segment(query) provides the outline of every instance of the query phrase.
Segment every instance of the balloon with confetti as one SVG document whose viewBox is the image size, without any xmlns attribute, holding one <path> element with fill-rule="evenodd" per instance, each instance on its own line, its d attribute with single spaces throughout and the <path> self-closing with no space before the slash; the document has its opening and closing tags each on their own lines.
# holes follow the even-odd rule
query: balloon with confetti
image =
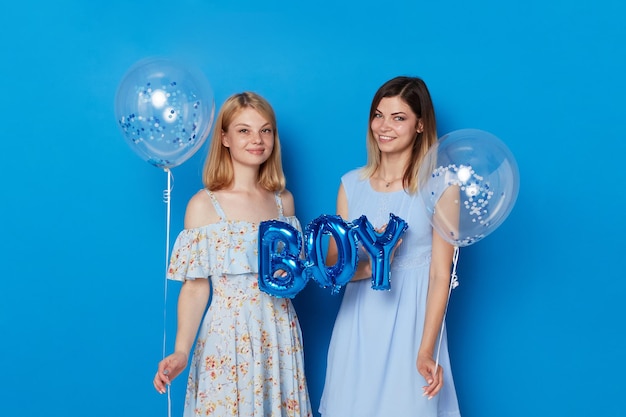
<svg viewBox="0 0 626 417">
<path fill-rule="evenodd" d="M 496 136 L 488 132 L 476 129 L 460 129 L 444 135 L 426 154 L 419 171 L 420 194 L 430 216 L 431 224 L 444 239 L 456 247 L 464 247 L 483 239 L 501 225 L 513 208 L 519 191 L 519 172 L 515 158 L 507 146 Z"/>
<path fill-rule="evenodd" d="M 213 123 L 215 111 L 214 97 L 210 83 L 198 69 L 186 66 L 167 58 L 148 58 L 138 62 L 129 69 L 119 84 L 115 99 L 115 113 L 122 135 L 132 150 L 149 163 L 157 167 L 167 169 L 179 166 L 187 160 L 203 145 L 209 134 Z"/>
</svg>

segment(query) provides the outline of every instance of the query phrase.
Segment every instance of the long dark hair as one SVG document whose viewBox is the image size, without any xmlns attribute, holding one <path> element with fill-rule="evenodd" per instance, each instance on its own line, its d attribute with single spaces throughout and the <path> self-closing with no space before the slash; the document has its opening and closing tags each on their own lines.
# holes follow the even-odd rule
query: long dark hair
<svg viewBox="0 0 626 417">
<path fill-rule="evenodd" d="M 412 110 L 422 124 L 423 130 L 416 135 L 411 152 L 411 157 L 404 171 L 403 178 L 403 186 L 409 193 L 415 193 L 418 187 L 417 180 L 418 172 L 421 162 L 432 145 L 437 144 L 436 118 L 430 93 L 425 83 L 421 78 L 404 76 L 398 76 L 386 82 L 378 89 L 373 98 L 370 109 L 367 142 L 368 161 L 363 170 L 363 177 L 371 177 L 380 165 L 380 150 L 371 130 L 371 124 L 381 100 L 390 97 L 400 97 Z"/>
</svg>

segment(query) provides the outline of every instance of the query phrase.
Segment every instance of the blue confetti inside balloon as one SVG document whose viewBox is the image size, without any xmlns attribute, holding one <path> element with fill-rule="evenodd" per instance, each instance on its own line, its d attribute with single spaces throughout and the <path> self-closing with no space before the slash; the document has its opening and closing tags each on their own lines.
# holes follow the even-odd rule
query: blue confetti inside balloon
<svg viewBox="0 0 626 417">
<path fill-rule="evenodd" d="M 115 99 L 115 112 L 119 127 L 124 138 L 133 151 L 150 164 L 160 168 L 172 168 L 180 165 L 189 159 L 205 142 L 213 124 L 215 112 L 215 104 L 211 85 L 201 72 L 195 68 L 187 67 L 167 58 L 148 58 L 138 62 L 129 69 L 118 86 Z"/>
<path fill-rule="evenodd" d="M 491 133 L 476 129 L 460 129 L 444 135 L 426 154 L 419 171 L 420 194 L 428 212 L 432 226 L 446 241 L 457 247 L 469 246 L 481 240 L 494 231 L 507 218 L 517 199 L 519 188 L 519 172 L 517 163 L 512 153 L 502 141 Z"/>
</svg>

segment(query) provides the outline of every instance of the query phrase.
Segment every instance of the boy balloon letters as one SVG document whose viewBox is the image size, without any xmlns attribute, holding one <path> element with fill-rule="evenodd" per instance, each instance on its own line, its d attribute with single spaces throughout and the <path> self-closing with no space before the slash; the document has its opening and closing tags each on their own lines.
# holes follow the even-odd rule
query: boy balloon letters
<svg viewBox="0 0 626 417">
<path fill-rule="evenodd" d="M 273 220 L 261 222 L 259 228 L 259 286 L 262 291 L 274 296 L 292 298 L 305 287 L 309 279 L 312 278 L 323 288 L 331 287 L 332 293 L 337 293 L 354 275 L 358 261 L 358 244 L 361 244 L 369 256 L 372 264 L 372 288 L 378 290 L 390 290 L 390 259 L 394 248 L 408 226 L 405 221 L 391 213 L 389 221 L 382 232 L 376 231 L 364 216 L 351 223 L 336 215 L 322 215 L 311 222 L 305 229 L 304 259 L 301 255 L 302 243 L 300 232 L 292 226 L 284 222 Z M 335 240 L 338 250 L 338 259 L 334 265 L 327 266 L 325 262 L 324 243 L 324 236 L 330 236 Z"/>
</svg>

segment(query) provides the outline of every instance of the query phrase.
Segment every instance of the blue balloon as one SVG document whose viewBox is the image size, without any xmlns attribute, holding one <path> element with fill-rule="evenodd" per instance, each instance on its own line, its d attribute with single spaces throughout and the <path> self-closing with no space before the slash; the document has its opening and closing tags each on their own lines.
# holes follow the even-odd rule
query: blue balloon
<svg viewBox="0 0 626 417">
<path fill-rule="evenodd" d="M 215 106 L 212 88 L 202 73 L 193 68 L 185 67 L 167 58 L 149 58 L 138 62 L 129 69 L 118 86 L 115 99 L 115 113 L 122 135 L 132 150 L 144 160 L 157 167 L 167 169 L 180 165 L 191 157 L 202 145 L 208 137 L 214 120 Z"/>
<path fill-rule="evenodd" d="M 372 276 L 372 288 L 376 290 L 390 290 L 390 267 L 391 255 L 397 243 L 408 227 L 408 224 L 402 219 L 394 214 L 390 213 L 389 221 L 383 231 L 378 233 L 364 215 L 354 221 L 357 237 L 371 258 Z"/>
<path fill-rule="evenodd" d="M 358 259 L 355 231 L 352 226 L 337 215 L 322 215 L 307 225 L 305 237 L 307 256 L 307 266 L 306 273 L 324 288 L 330 287 L 333 294 L 337 293 L 353 277 L 357 267 Z M 324 235 L 331 236 L 335 241 L 338 252 L 338 258 L 335 264 L 330 267 L 326 266 L 326 253 L 324 247 Z"/>
<path fill-rule="evenodd" d="M 287 223 L 275 220 L 261 222 L 259 228 L 259 286 L 262 291 L 274 296 L 292 298 L 305 287 L 309 279 L 313 279 L 323 288 L 331 287 L 331 292 L 335 294 L 352 279 L 356 271 L 358 262 L 358 245 L 361 243 L 370 257 L 372 266 L 372 288 L 378 290 L 390 290 L 390 263 L 393 250 L 408 226 L 404 220 L 390 213 L 390 219 L 383 232 L 377 232 L 363 215 L 353 223 L 347 222 L 337 215 L 321 215 L 306 226 L 305 232 L 304 259 L 300 256 L 302 248 L 301 239 L 299 231 Z M 326 265 L 325 237 L 333 238 L 337 246 L 338 258 L 335 264 L 330 266 Z"/>
<path fill-rule="evenodd" d="M 302 245 L 300 234 L 297 229 L 287 223 L 275 220 L 262 221 L 259 226 L 259 270 L 258 281 L 260 290 L 274 296 L 284 298 L 292 298 L 306 286 L 308 278 L 303 272 L 304 266 L 300 256 Z"/>
</svg>

